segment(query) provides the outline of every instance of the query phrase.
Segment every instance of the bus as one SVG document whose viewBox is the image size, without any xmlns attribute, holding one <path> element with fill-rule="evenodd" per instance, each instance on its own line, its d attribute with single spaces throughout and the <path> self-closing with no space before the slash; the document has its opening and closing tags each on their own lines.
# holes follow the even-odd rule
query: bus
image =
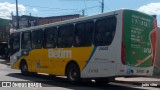
<svg viewBox="0 0 160 90">
<path fill-rule="evenodd" d="M 151 33 L 153 29 L 157 27 L 156 23 L 156 19 L 152 16 L 143 13 L 138 11 L 126 9 L 117 10 L 106 13 L 69 20 L 48 24 L 26 28 L 17 30 L 11 33 L 9 43 L 10 43 L 11 55 L 10 54 L 11 68 L 14 69 L 20 69 L 22 74 L 26 75 L 29 73 L 45 73 L 50 75 L 59 76 L 66 76 L 68 80 L 72 82 L 76 82 L 85 79 L 92 79 L 97 82 L 108 82 L 112 77 L 114 78 L 120 76 L 150 76 L 153 74 L 154 58 L 156 38 L 155 33 Z"/>
</svg>

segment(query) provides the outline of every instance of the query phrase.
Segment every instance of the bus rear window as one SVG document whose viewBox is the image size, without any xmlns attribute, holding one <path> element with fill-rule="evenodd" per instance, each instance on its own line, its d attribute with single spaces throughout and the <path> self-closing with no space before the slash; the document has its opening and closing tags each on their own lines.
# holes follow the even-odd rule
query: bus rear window
<svg viewBox="0 0 160 90">
<path fill-rule="evenodd" d="M 95 28 L 94 42 L 95 46 L 107 46 L 111 44 L 113 40 L 115 34 L 116 28 L 116 24 L 117 20 L 115 16 L 111 16 L 113 17 L 109 17 L 101 18 L 97 20 L 96 19 Z"/>
</svg>

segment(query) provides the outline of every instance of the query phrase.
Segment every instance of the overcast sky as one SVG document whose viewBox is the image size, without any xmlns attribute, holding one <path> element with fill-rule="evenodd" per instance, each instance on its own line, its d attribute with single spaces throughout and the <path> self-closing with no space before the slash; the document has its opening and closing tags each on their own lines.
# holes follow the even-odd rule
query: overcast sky
<svg viewBox="0 0 160 90">
<path fill-rule="evenodd" d="M 82 14 L 82 9 L 85 9 L 85 15 L 90 15 L 99 14 L 101 11 L 101 1 L 103 0 L 18 0 L 19 6 L 19 15 L 29 15 L 31 12 L 31 15 L 36 16 L 41 16 L 41 17 L 62 15 L 71 14 Z M 124 8 L 136 10 L 140 11 L 153 15 L 153 14 L 158 16 L 158 22 L 160 27 L 160 0 L 104 0 L 104 12 L 107 12 L 115 10 Z M 3 18 L 10 19 L 11 17 L 11 13 L 12 11 L 14 15 L 16 14 L 15 3 L 16 0 L 0 0 L 0 17 Z"/>
</svg>

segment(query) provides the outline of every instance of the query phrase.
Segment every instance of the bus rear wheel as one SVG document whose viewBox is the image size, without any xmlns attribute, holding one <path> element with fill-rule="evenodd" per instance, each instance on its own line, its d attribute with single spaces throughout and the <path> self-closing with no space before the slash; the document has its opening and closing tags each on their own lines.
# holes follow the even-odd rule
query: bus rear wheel
<svg viewBox="0 0 160 90">
<path fill-rule="evenodd" d="M 22 62 L 20 65 L 20 69 L 22 74 L 24 75 L 28 75 L 28 66 L 26 62 Z"/>
<path fill-rule="evenodd" d="M 76 83 L 80 81 L 80 70 L 77 64 L 70 64 L 67 68 L 66 74 L 68 81 L 73 82 L 71 83 Z"/>
</svg>

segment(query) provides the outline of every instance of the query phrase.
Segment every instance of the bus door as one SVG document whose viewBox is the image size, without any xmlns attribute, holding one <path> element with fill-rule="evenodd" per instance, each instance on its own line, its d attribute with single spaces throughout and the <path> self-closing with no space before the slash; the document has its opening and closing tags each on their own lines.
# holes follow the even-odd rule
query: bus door
<svg viewBox="0 0 160 90">
<path fill-rule="evenodd" d="M 30 71 L 34 71 L 33 67 L 32 69 L 33 65 L 33 60 L 31 56 L 31 53 L 30 52 L 32 51 L 31 46 L 31 31 L 24 31 L 26 32 L 22 32 L 21 43 L 21 47 L 22 51 L 21 52 L 24 60 L 26 60 L 28 66 L 28 70 Z"/>
<path fill-rule="evenodd" d="M 18 67 L 13 67 L 13 65 L 17 62 L 21 55 L 21 54 L 20 50 L 21 52 L 20 45 L 20 33 L 19 32 L 17 33 L 12 33 L 10 37 L 9 43 L 10 51 L 10 59 L 12 68 L 20 68 Z"/>
</svg>

